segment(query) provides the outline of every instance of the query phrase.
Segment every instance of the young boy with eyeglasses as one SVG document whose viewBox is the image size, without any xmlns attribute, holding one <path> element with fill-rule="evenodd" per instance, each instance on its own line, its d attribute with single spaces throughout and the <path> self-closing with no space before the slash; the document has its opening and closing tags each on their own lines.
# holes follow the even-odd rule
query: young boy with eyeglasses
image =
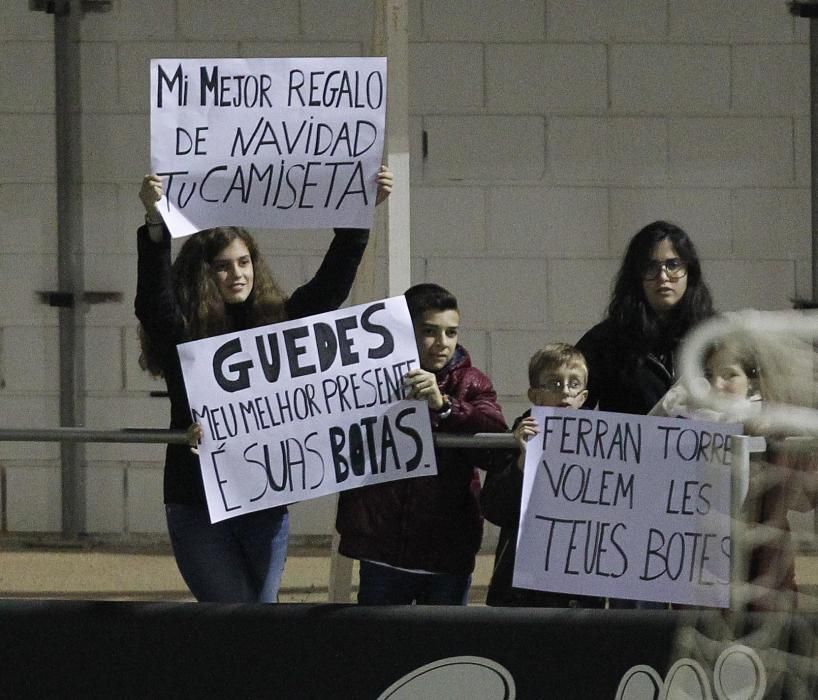
<svg viewBox="0 0 818 700">
<path fill-rule="evenodd" d="M 500 606 L 603 608 L 605 602 L 604 598 L 513 588 L 512 581 L 521 504 L 523 479 L 527 441 L 539 433 L 537 421 L 526 411 L 513 424 L 513 434 L 519 446 L 519 451 L 509 455 L 505 467 L 488 473 L 480 495 L 481 508 L 486 519 L 502 528 L 495 554 L 495 563 L 486 601 L 487 605 Z M 587 398 L 588 369 L 584 356 L 574 346 L 562 343 L 547 344 L 530 358 L 528 370 L 529 384 L 527 395 L 532 404 L 542 406 L 580 409 Z"/>
</svg>

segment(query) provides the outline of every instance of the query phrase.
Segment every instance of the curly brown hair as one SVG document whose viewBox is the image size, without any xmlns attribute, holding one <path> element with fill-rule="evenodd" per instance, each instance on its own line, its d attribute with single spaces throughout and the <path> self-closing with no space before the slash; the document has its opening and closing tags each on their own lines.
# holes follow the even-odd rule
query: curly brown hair
<svg viewBox="0 0 818 700">
<path fill-rule="evenodd" d="M 274 280 L 255 240 L 246 229 L 238 227 L 219 227 L 201 231 L 189 237 L 184 243 L 172 265 L 171 272 L 173 289 L 185 322 L 185 340 L 195 340 L 232 331 L 230 316 L 226 312 L 226 305 L 220 293 L 211 264 L 218 254 L 238 238 L 244 242 L 250 254 L 254 276 L 253 287 L 246 301 L 248 327 L 254 327 L 286 320 L 285 302 L 287 297 Z M 139 333 L 141 348 L 140 365 L 154 375 L 162 376 L 161 357 L 140 324 Z"/>
</svg>

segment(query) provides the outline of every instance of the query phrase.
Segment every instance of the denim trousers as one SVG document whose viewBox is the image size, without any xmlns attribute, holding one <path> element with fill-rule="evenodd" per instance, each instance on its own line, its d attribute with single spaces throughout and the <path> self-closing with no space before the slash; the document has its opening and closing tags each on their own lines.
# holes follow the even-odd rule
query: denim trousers
<svg viewBox="0 0 818 700">
<path fill-rule="evenodd" d="M 405 605 L 414 603 L 420 605 L 466 605 L 472 576 L 440 573 L 417 573 L 401 570 L 367 561 L 360 561 L 358 603 L 365 605 Z"/>
<path fill-rule="evenodd" d="M 258 603 L 276 603 L 287 554 L 289 523 L 287 511 L 281 508 L 261 510 L 211 524 L 206 504 L 166 504 L 167 524 L 176 562 L 183 579 L 196 599 L 201 602 Z"/>
</svg>

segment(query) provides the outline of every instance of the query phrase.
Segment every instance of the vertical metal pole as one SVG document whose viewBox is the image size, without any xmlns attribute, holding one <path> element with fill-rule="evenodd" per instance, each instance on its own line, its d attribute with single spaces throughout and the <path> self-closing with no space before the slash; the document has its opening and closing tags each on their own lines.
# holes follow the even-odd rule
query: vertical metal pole
<svg viewBox="0 0 818 700">
<path fill-rule="evenodd" d="M 73 303 L 59 309 L 60 395 L 60 425 L 66 427 L 81 427 L 84 423 L 85 350 L 83 313 L 84 271 L 82 253 L 82 142 L 80 97 L 80 58 L 79 29 L 82 12 L 80 0 L 57 0 L 54 15 L 54 45 L 56 88 L 56 168 L 57 190 L 58 280 L 60 291 L 68 294 Z M 77 442 L 63 442 L 61 447 L 62 509 L 62 533 L 65 538 L 74 538 L 85 532 L 85 446 Z"/>
<path fill-rule="evenodd" d="M 810 132 L 811 154 L 810 162 L 811 168 L 811 271 L 812 275 L 811 284 L 812 293 L 807 308 L 814 308 L 818 303 L 818 2 L 814 0 L 792 0 L 788 3 L 790 14 L 797 17 L 808 18 L 810 29 L 809 37 L 810 47 Z M 813 531 L 818 535 L 818 509 L 816 509 L 813 518 Z"/>
<path fill-rule="evenodd" d="M 811 15 L 809 19 L 810 33 L 809 37 L 810 45 L 810 120 L 811 166 L 811 224 L 812 246 L 811 254 L 812 292 L 810 300 L 813 304 L 818 304 L 818 17 Z M 818 508 L 813 514 L 813 532 L 818 535 Z"/>
<path fill-rule="evenodd" d="M 818 302 L 818 17 L 811 17 L 809 21 L 810 25 L 810 111 L 811 123 L 810 127 L 811 143 L 811 220 L 812 242 L 812 291 L 811 302 Z"/>
<path fill-rule="evenodd" d="M 750 437 L 743 435 L 732 435 L 731 440 L 732 470 L 731 498 L 730 569 L 730 609 L 741 610 L 747 594 L 746 589 L 748 565 L 749 561 L 746 544 L 746 523 L 741 510 L 749 481 L 750 459 Z"/>
<path fill-rule="evenodd" d="M 337 551 L 341 539 L 336 530 L 332 537 L 330 556 L 330 566 L 328 586 L 328 603 L 349 603 L 351 599 L 353 560 L 343 556 Z M 335 501 L 337 505 L 337 495 Z"/>
<path fill-rule="evenodd" d="M 744 505 L 749 493 L 751 472 L 750 467 L 750 454 L 764 452 L 767 447 L 766 438 L 760 436 L 732 435 L 731 440 L 732 468 L 731 491 L 731 559 L 730 563 L 731 575 L 731 609 L 738 610 L 744 609 L 750 592 L 748 586 L 750 557 L 752 545 L 748 535 L 748 526 L 752 524 L 748 522 Z"/>
</svg>

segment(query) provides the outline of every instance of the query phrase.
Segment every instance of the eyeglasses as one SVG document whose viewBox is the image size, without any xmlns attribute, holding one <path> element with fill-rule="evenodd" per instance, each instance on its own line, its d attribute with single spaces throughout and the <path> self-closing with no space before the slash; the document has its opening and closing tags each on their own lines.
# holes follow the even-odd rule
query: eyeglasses
<svg viewBox="0 0 818 700">
<path fill-rule="evenodd" d="M 671 258 L 663 261 L 652 260 L 647 263 L 643 269 L 642 276 L 644 281 L 650 281 L 655 279 L 659 276 L 661 272 L 665 273 L 669 280 L 673 281 L 683 278 L 687 273 L 687 263 L 679 258 Z"/>
<path fill-rule="evenodd" d="M 545 391 L 554 394 L 562 394 L 567 393 L 569 397 L 575 397 L 584 390 L 584 386 L 583 382 L 577 379 L 569 379 L 567 382 L 559 379 L 549 379 L 542 384 L 532 388 Z"/>
</svg>

